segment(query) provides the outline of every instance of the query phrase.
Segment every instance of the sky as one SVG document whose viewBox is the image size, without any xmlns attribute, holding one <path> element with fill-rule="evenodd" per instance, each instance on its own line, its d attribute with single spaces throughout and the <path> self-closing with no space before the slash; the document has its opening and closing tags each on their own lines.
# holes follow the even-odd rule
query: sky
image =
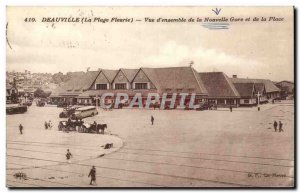
<svg viewBox="0 0 300 193">
<path fill-rule="evenodd" d="M 277 81 L 294 79 L 294 46 L 293 7 L 218 7 L 221 11 L 218 16 L 211 10 L 217 7 L 91 7 L 7 7 L 7 39 L 9 43 L 6 48 L 7 58 L 7 71 L 16 71 L 47 72 L 51 73 L 77 71 L 96 70 L 100 68 L 106 69 L 187 66 L 193 61 L 193 66 L 198 72 L 223 71 L 229 76 L 235 74 L 239 77 L 247 78 L 264 78 Z M 202 18 L 206 17 L 215 18 L 244 18 L 264 17 L 268 19 L 272 17 L 283 18 L 283 21 L 229 22 L 229 29 L 222 29 L 214 30 L 203 27 L 201 23 L 179 23 L 168 23 L 144 22 L 145 17 L 154 18 Z M 127 18 L 141 19 L 141 22 L 125 23 L 65 23 L 41 22 L 43 17 L 71 17 Z M 36 18 L 36 22 L 23 22 L 26 17 Z"/>
</svg>

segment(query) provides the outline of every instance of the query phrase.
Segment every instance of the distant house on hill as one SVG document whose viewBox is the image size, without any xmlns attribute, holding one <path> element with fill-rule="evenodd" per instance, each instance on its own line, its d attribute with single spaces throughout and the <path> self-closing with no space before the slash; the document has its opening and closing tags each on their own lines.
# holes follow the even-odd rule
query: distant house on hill
<svg viewBox="0 0 300 193">
<path fill-rule="evenodd" d="M 6 84 L 6 100 L 8 101 L 12 100 L 13 97 L 18 95 L 18 90 L 16 86 L 10 84 Z"/>
</svg>

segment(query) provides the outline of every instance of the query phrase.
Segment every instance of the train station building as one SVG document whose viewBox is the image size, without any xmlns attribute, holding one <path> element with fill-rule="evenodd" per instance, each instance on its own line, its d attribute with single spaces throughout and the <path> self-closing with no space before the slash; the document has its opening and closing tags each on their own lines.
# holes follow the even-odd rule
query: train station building
<svg viewBox="0 0 300 193">
<path fill-rule="evenodd" d="M 128 96 L 128 100 L 123 104 L 127 107 L 137 94 L 141 96 L 143 105 L 146 105 L 147 97 L 151 94 L 156 93 L 159 97 L 158 105 L 163 97 L 170 99 L 175 96 L 175 108 L 179 106 L 183 103 L 187 105 L 193 100 L 193 104 L 202 104 L 205 102 L 222 107 L 226 107 L 230 106 L 237 107 L 249 99 L 249 96 L 245 96 L 245 91 L 251 87 L 238 79 L 230 78 L 223 72 L 203 72 L 199 73 L 191 66 L 185 67 L 153 68 L 123 69 L 113 70 L 101 69 L 97 71 L 92 71 L 77 73 L 68 81 L 55 90 L 50 97 L 52 103 L 56 104 L 60 102 L 65 102 L 71 105 L 98 105 L 102 102 L 115 104 L 117 93 L 122 93 Z M 258 81 L 252 87 L 252 92 L 250 97 L 252 103 L 257 104 L 256 98 L 260 98 L 260 100 L 267 98 L 269 93 L 271 97 L 275 96 L 272 90 L 268 93 L 267 88 L 272 89 L 279 90 L 275 85 L 268 85 L 273 82 L 268 80 Z M 102 96 L 108 93 L 111 93 L 105 99 L 105 101 L 100 101 Z M 185 94 L 185 98 L 180 97 Z M 260 91 L 258 96 L 258 91 Z"/>
</svg>

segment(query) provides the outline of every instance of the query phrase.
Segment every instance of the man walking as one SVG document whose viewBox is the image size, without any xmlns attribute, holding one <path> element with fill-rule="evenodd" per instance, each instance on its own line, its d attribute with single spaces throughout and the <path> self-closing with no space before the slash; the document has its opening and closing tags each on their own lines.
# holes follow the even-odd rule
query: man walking
<svg viewBox="0 0 300 193">
<path fill-rule="evenodd" d="M 52 129 L 52 125 L 53 127 L 51 120 L 49 120 L 48 127 L 50 129 Z"/>
<path fill-rule="evenodd" d="M 73 157 L 70 151 L 69 150 L 68 148 L 67 151 L 66 158 L 69 163 L 70 163 L 71 156 L 72 157 Z"/>
<path fill-rule="evenodd" d="M 46 131 L 48 128 L 48 124 L 45 120 L 45 124 L 44 124 Z"/>
<path fill-rule="evenodd" d="M 279 132 L 284 132 L 284 130 L 282 128 L 283 125 L 281 121 L 279 121 Z"/>
<path fill-rule="evenodd" d="M 151 114 L 151 122 L 153 126 L 154 123 L 154 118 Z"/>
<path fill-rule="evenodd" d="M 88 177 L 91 177 L 90 185 L 93 185 L 93 182 L 96 183 L 96 169 L 94 165 L 92 168 L 93 169 L 91 169 L 89 174 Z"/>
<path fill-rule="evenodd" d="M 278 124 L 275 120 L 274 123 L 275 124 L 273 124 L 275 132 L 277 132 L 277 128 Z"/>
<path fill-rule="evenodd" d="M 19 129 L 21 136 L 23 133 L 22 132 L 23 128 L 22 124 L 19 125 Z"/>
</svg>

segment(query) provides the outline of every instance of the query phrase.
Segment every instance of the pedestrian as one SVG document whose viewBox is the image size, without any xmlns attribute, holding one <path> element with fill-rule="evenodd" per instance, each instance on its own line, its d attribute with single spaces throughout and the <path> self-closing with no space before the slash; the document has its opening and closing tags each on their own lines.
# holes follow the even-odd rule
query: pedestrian
<svg viewBox="0 0 300 193">
<path fill-rule="evenodd" d="M 151 122 L 153 126 L 154 123 L 154 118 L 151 114 Z"/>
<path fill-rule="evenodd" d="M 23 134 L 22 130 L 23 132 L 23 127 L 21 123 L 19 126 L 20 135 L 21 134 L 22 135 Z"/>
<path fill-rule="evenodd" d="M 70 163 L 71 156 L 72 157 L 73 157 L 70 151 L 68 150 L 70 149 L 67 149 L 66 158 L 69 163 Z"/>
<path fill-rule="evenodd" d="M 45 125 L 45 129 L 48 129 L 48 124 L 45 120 L 45 124 L 43 125 Z"/>
<path fill-rule="evenodd" d="M 81 118 L 79 120 L 79 126 L 80 132 L 83 132 L 83 122 Z"/>
<path fill-rule="evenodd" d="M 49 120 L 48 127 L 50 129 L 52 129 L 52 124 L 51 120 Z"/>
<path fill-rule="evenodd" d="M 232 112 L 232 106 L 228 107 L 230 108 L 230 112 Z"/>
<path fill-rule="evenodd" d="M 93 182 L 96 183 L 96 170 L 95 166 L 92 166 L 92 169 L 91 169 L 89 174 L 88 177 L 91 177 L 90 185 L 93 185 Z"/>
<path fill-rule="evenodd" d="M 284 132 L 284 130 L 282 128 L 283 125 L 281 121 L 279 121 L 279 132 Z"/>
<path fill-rule="evenodd" d="M 275 120 L 274 123 L 275 124 L 273 124 L 275 132 L 277 132 L 277 128 L 278 124 Z"/>
<path fill-rule="evenodd" d="M 71 125 L 72 127 L 72 122 L 70 118 L 68 118 L 67 125 L 67 129 L 69 132 Z"/>
</svg>

